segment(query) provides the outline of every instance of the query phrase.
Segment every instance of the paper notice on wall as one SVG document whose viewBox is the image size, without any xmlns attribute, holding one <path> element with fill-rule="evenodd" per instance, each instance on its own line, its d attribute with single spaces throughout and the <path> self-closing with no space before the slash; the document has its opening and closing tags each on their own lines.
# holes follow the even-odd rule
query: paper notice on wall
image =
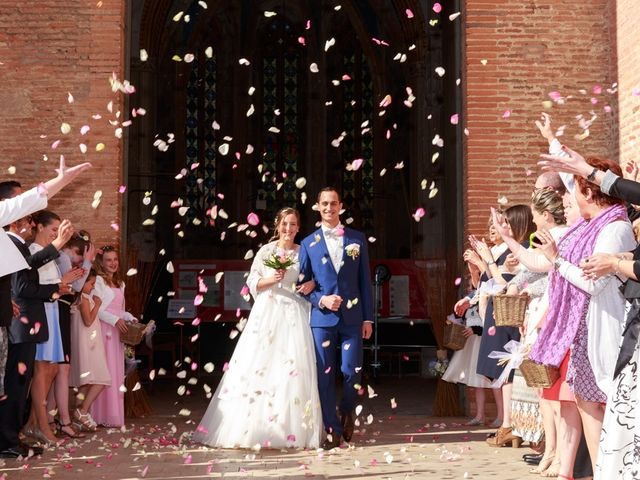
<svg viewBox="0 0 640 480">
<path fill-rule="evenodd" d="M 410 312 L 409 291 L 409 275 L 394 275 L 390 277 L 389 286 L 389 314 L 392 316 L 408 316 Z"/>
<path fill-rule="evenodd" d="M 235 310 L 239 309 L 244 310 L 248 310 L 251 308 L 251 304 L 244 299 L 241 294 L 241 291 L 246 282 L 246 276 L 247 272 L 239 271 L 225 271 L 224 276 L 224 310 Z"/>
</svg>

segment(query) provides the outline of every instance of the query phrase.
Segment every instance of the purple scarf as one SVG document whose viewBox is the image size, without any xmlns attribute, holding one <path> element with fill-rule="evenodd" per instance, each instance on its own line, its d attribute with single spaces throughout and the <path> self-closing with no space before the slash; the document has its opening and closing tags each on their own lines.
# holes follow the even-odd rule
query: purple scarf
<svg viewBox="0 0 640 480">
<path fill-rule="evenodd" d="M 528 357 L 541 364 L 559 366 L 564 358 L 574 339 L 580 323 L 586 316 L 590 299 L 589 295 L 571 283 L 554 270 L 549 275 L 549 307 L 544 325 Z M 566 232 L 559 242 L 559 255 L 567 261 L 575 265 L 592 254 L 598 237 L 602 229 L 610 223 L 619 220 L 627 219 L 626 211 L 623 205 L 615 205 L 604 210 L 601 214 L 587 222 L 582 218 Z"/>
</svg>

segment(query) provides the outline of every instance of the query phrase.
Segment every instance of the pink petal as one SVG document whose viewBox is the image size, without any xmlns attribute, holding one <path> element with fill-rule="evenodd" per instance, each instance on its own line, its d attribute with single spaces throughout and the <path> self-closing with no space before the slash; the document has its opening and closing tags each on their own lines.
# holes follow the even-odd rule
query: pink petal
<svg viewBox="0 0 640 480">
<path fill-rule="evenodd" d="M 433 6 L 432 8 L 435 13 L 440 13 L 442 9 L 442 8 L 441 4 L 436 2 Z"/>
<path fill-rule="evenodd" d="M 27 367 L 25 363 L 21 362 L 19 362 L 18 365 L 18 372 L 20 375 L 24 375 L 27 370 Z"/>
<path fill-rule="evenodd" d="M 511 116 L 511 112 L 510 110 L 506 110 L 502 115 L 502 118 L 505 119 L 509 118 Z"/>
<path fill-rule="evenodd" d="M 407 9 L 406 8 L 405 13 L 408 19 L 414 18 L 414 15 L 411 9 Z"/>
<path fill-rule="evenodd" d="M 452 115 L 451 114 L 450 121 L 452 125 L 457 125 L 459 121 L 459 116 L 457 113 Z"/>
<path fill-rule="evenodd" d="M 81 127 L 80 131 L 81 135 L 85 135 L 90 131 L 90 127 L 89 125 L 85 125 Z"/>
<path fill-rule="evenodd" d="M 243 296 L 247 295 L 249 293 L 249 289 L 247 285 L 244 285 L 239 293 Z"/>
<path fill-rule="evenodd" d="M 203 295 L 199 294 L 194 298 L 194 305 L 197 306 L 201 305 L 203 301 Z"/>
<path fill-rule="evenodd" d="M 494 336 L 496 332 L 496 328 L 497 327 L 493 326 L 489 328 L 487 333 L 491 336 Z"/>
<path fill-rule="evenodd" d="M 595 94 L 598 95 L 602 93 L 602 87 L 599 85 L 595 85 L 592 90 L 594 95 Z"/>
<path fill-rule="evenodd" d="M 298 41 L 301 45 L 305 46 L 306 45 L 306 41 L 304 37 L 303 36 L 299 36 L 301 37 L 298 37 Z"/>
<path fill-rule="evenodd" d="M 361 159 L 357 159 L 353 160 L 352 165 L 351 163 L 352 168 L 354 171 L 358 170 L 361 166 L 364 160 L 360 158 Z"/>
<path fill-rule="evenodd" d="M 59 146 L 61 142 L 60 140 L 57 140 L 53 142 L 51 146 L 51 149 L 55 149 Z"/>
<path fill-rule="evenodd" d="M 457 277 L 454 282 L 455 287 L 460 285 L 462 281 L 461 277 Z"/>
<path fill-rule="evenodd" d="M 118 192 L 121 194 L 125 193 L 127 187 L 125 185 L 121 185 L 120 187 L 119 185 Z"/>
</svg>

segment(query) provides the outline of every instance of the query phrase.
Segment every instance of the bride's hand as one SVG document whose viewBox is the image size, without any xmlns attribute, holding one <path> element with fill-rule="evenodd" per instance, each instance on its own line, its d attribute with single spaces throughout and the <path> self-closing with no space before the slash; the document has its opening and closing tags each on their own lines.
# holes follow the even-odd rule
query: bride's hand
<svg viewBox="0 0 640 480">
<path fill-rule="evenodd" d="M 279 282 L 281 282 L 284 278 L 285 274 L 285 270 L 279 269 L 281 270 L 275 270 L 275 272 L 273 276 L 274 283 Z"/>
<path fill-rule="evenodd" d="M 307 295 L 310 293 L 314 290 L 316 285 L 314 280 L 311 280 L 299 285 L 296 290 L 298 294 Z"/>
</svg>

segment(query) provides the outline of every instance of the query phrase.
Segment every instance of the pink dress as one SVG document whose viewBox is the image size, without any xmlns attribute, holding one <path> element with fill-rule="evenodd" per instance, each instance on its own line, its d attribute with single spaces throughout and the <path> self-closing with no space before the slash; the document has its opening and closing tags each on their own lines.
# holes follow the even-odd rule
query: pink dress
<svg viewBox="0 0 640 480">
<path fill-rule="evenodd" d="M 85 325 L 78 306 L 74 304 L 71 308 L 71 345 L 72 353 L 71 358 L 70 385 L 76 387 L 94 384 L 111 385 L 111 378 L 107 364 L 102 334 L 102 322 L 97 317 L 89 327 Z M 94 308 L 94 302 L 90 295 L 82 293 L 82 298 L 88 300 L 90 310 Z"/>
<path fill-rule="evenodd" d="M 120 340 L 119 330 L 115 327 L 106 322 L 102 321 L 101 326 L 102 337 L 106 356 L 107 365 L 111 378 L 111 385 L 104 388 L 92 405 L 90 412 L 97 424 L 112 427 L 120 427 L 124 425 L 124 392 L 120 390 L 124 383 L 124 364 L 125 352 L 124 345 Z M 121 318 L 125 315 L 125 303 L 123 289 L 111 287 L 114 297 L 111 303 L 106 307 L 107 311 Z"/>
</svg>

